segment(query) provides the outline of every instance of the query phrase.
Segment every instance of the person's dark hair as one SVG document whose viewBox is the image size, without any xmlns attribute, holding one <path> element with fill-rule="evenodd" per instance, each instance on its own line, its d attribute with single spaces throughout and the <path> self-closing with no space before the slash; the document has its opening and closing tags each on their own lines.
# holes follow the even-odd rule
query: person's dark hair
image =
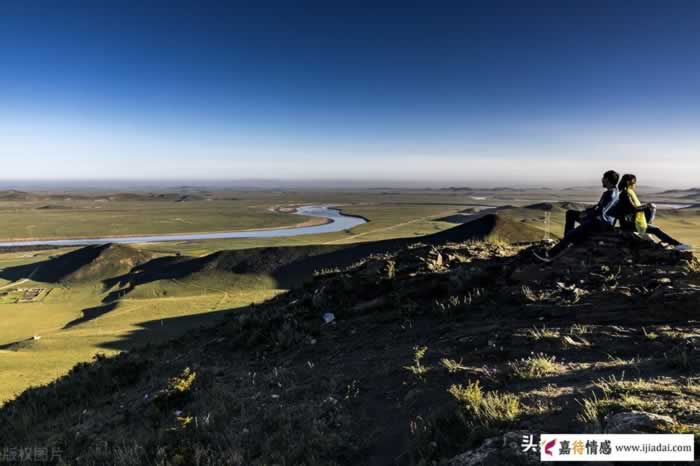
<svg viewBox="0 0 700 466">
<path fill-rule="evenodd" d="M 626 174 L 624 175 L 623 175 L 621 180 L 620 180 L 618 188 L 621 190 L 625 190 L 626 189 L 636 182 L 636 176 L 632 174 Z"/>
<path fill-rule="evenodd" d="M 613 185 L 617 185 L 620 178 L 620 174 L 613 170 L 608 171 L 604 173 L 604 178 L 608 179 Z"/>
</svg>

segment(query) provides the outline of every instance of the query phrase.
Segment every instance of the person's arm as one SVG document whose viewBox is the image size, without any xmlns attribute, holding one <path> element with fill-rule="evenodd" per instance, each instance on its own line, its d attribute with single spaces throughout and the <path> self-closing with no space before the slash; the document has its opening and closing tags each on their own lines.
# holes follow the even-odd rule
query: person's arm
<svg viewBox="0 0 700 466">
<path fill-rule="evenodd" d="M 647 209 L 648 209 L 650 205 L 649 203 L 641 204 L 640 202 L 640 206 L 634 208 L 635 212 L 643 212 Z"/>
<path fill-rule="evenodd" d="M 600 214 L 601 218 L 608 216 L 608 212 L 619 202 L 619 196 L 616 196 L 609 190 L 605 199 L 601 199 L 604 203 L 600 210 Z"/>
<path fill-rule="evenodd" d="M 601 196 L 597 204 L 589 209 L 588 210 L 591 214 L 597 215 L 601 212 L 604 205 L 605 205 L 607 201 L 606 200 L 609 195 L 609 191 L 605 191 Z"/>
<path fill-rule="evenodd" d="M 619 200 L 621 207 L 620 211 L 626 214 L 642 212 L 647 208 L 648 204 L 643 204 L 638 207 L 633 204 L 628 194 L 624 192 L 620 193 Z"/>
<path fill-rule="evenodd" d="M 618 204 L 619 202 L 618 211 L 619 216 L 623 216 L 632 213 L 636 211 L 636 209 L 632 203 L 629 195 L 625 192 L 621 192 L 619 196 Z"/>
</svg>

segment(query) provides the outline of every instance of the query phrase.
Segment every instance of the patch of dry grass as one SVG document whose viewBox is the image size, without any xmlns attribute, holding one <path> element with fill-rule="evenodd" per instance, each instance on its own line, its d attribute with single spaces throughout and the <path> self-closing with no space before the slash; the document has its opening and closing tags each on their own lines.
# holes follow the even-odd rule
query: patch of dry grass
<svg viewBox="0 0 700 466">
<path fill-rule="evenodd" d="M 558 365 L 554 356 L 549 356 L 540 353 L 535 355 L 512 362 L 508 365 L 510 375 L 516 378 L 527 380 L 540 378 L 558 372 Z"/>
<path fill-rule="evenodd" d="M 462 364 L 462 359 L 458 362 L 454 360 L 447 358 L 443 358 L 439 363 L 451 373 L 456 373 L 462 371 L 469 369 Z"/>
<path fill-rule="evenodd" d="M 484 393 L 478 381 L 474 382 L 470 382 L 465 385 L 452 385 L 448 391 L 459 403 L 469 423 L 487 427 L 508 424 L 516 420 L 521 411 L 520 399 L 515 395 L 490 391 Z"/>
<path fill-rule="evenodd" d="M 568 331 L 569 334 L 578 336 L 583 335 L 590 334 L 592 331 L 592 327 L 589 325 L 575 323 L 571 325 Z"/>
<path fill-rule="evenodd" d="M 538 341 L 546 339 L 554 339 L 558 338 L 560 334 L 558 330 L 548 329 L 545 325 L 540 328 L 534 327 L 527 332 L 528 337 L 534 341 Z"/>
</svg>

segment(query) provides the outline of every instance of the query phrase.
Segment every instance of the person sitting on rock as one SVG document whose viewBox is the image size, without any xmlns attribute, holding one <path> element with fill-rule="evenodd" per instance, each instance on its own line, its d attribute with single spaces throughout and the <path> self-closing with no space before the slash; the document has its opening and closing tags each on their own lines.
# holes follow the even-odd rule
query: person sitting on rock
<svg viewBox="0 0 700 466">
<path fill-rule="evenodd" d="M 635 232 L 642 236 L 647 235 L 654 235 L 663 242 L 675 247 L 677 250 L 689 250 L 690 246 L 682 243 L 673 238 L 658 227 L 652 224 L 656 215 L 656 207 L 653 203 L 641 204 L 635 192 L 637 179 L 635 175 L 631 174 L 625 174 L 622 178 L 619 185 L 620 195 L 619 203 L 615 209 L 615 215 L 620 221 L 620 226 L 623 231 L 628 231 Z"/>
<path fill-rule="evenodd" d="M 576 223 L 583 224 L 591 221 L 595 221 L 596 216 L 610 216 L 608 212 L 614 204 L 613 196 L 613 192 L 618 183 L 620 176 L 617 172 L 611 170 L 604 173 L 602 180 L 603 185 L 606 189 L 598 203 L 594 206 L 582 211 L 570 209 L 566 211 L 566 217 L 564 232 L 565 237 L 574 230 Z M 608 218 L 606 223 L 613 224 L 615 218 Z M 606 185 L 606 178 L 608 182 Z"/>
<path fill-rule="evenodd" d="M 606 190 L 602 195 L 598 203 L 593 207 L 582 212 L 570 210 L 566 212 L 566 220 L 564 238 L 550 250 L 541 254 L 534 253 L 537 258 L 544 261 L 548 261 L 563 251 L 570 245 L 580 242 L 594 233 L 612 230 L 616 219 L 611 212 L 618 201 L 619 195 L 617 184 L 620 177 L 617 172 L 610 170 L 603 174 L 602 185 Z M 579 227 L 575 227 L 576 222 L 580 223 Z"/>
</svg>

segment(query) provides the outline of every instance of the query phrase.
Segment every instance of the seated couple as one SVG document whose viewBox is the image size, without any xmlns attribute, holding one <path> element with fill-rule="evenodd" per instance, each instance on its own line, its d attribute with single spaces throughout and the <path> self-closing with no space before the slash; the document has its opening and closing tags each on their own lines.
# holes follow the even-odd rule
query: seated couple
<svg viewBox="0 0 700 466">
<path fill-rule="evenodd" d="M 624 231 L 636 232 L 641 235 L 654 235 L 663 242 L 675 247 L 680 250 L 689 250 L 689 246 L 681 243 L 668 235 L 658 227 L 652 224 L 656 214 L 656 208 L 654 204 L 641 204 L 635 192 L 636 184 L 636 176 L 629 174 L 624 175 L 621 180 L 618 173 L 612 170 L 603 174 L 602 185 L 606 189 L 597 205 L 582 212 L 571 210 L 567 210 L 564 238 L 550 250 L 541 255 L 536 253 L 535 256 L 541 260 L 548 261 L 566 249 L 569 245 L 581 242 L 594 233 L 613 230 L 616 221 L 620 220 L 620 228 Z M 578 221 L 579 227 L 574 226 Z"/>
</svg>

